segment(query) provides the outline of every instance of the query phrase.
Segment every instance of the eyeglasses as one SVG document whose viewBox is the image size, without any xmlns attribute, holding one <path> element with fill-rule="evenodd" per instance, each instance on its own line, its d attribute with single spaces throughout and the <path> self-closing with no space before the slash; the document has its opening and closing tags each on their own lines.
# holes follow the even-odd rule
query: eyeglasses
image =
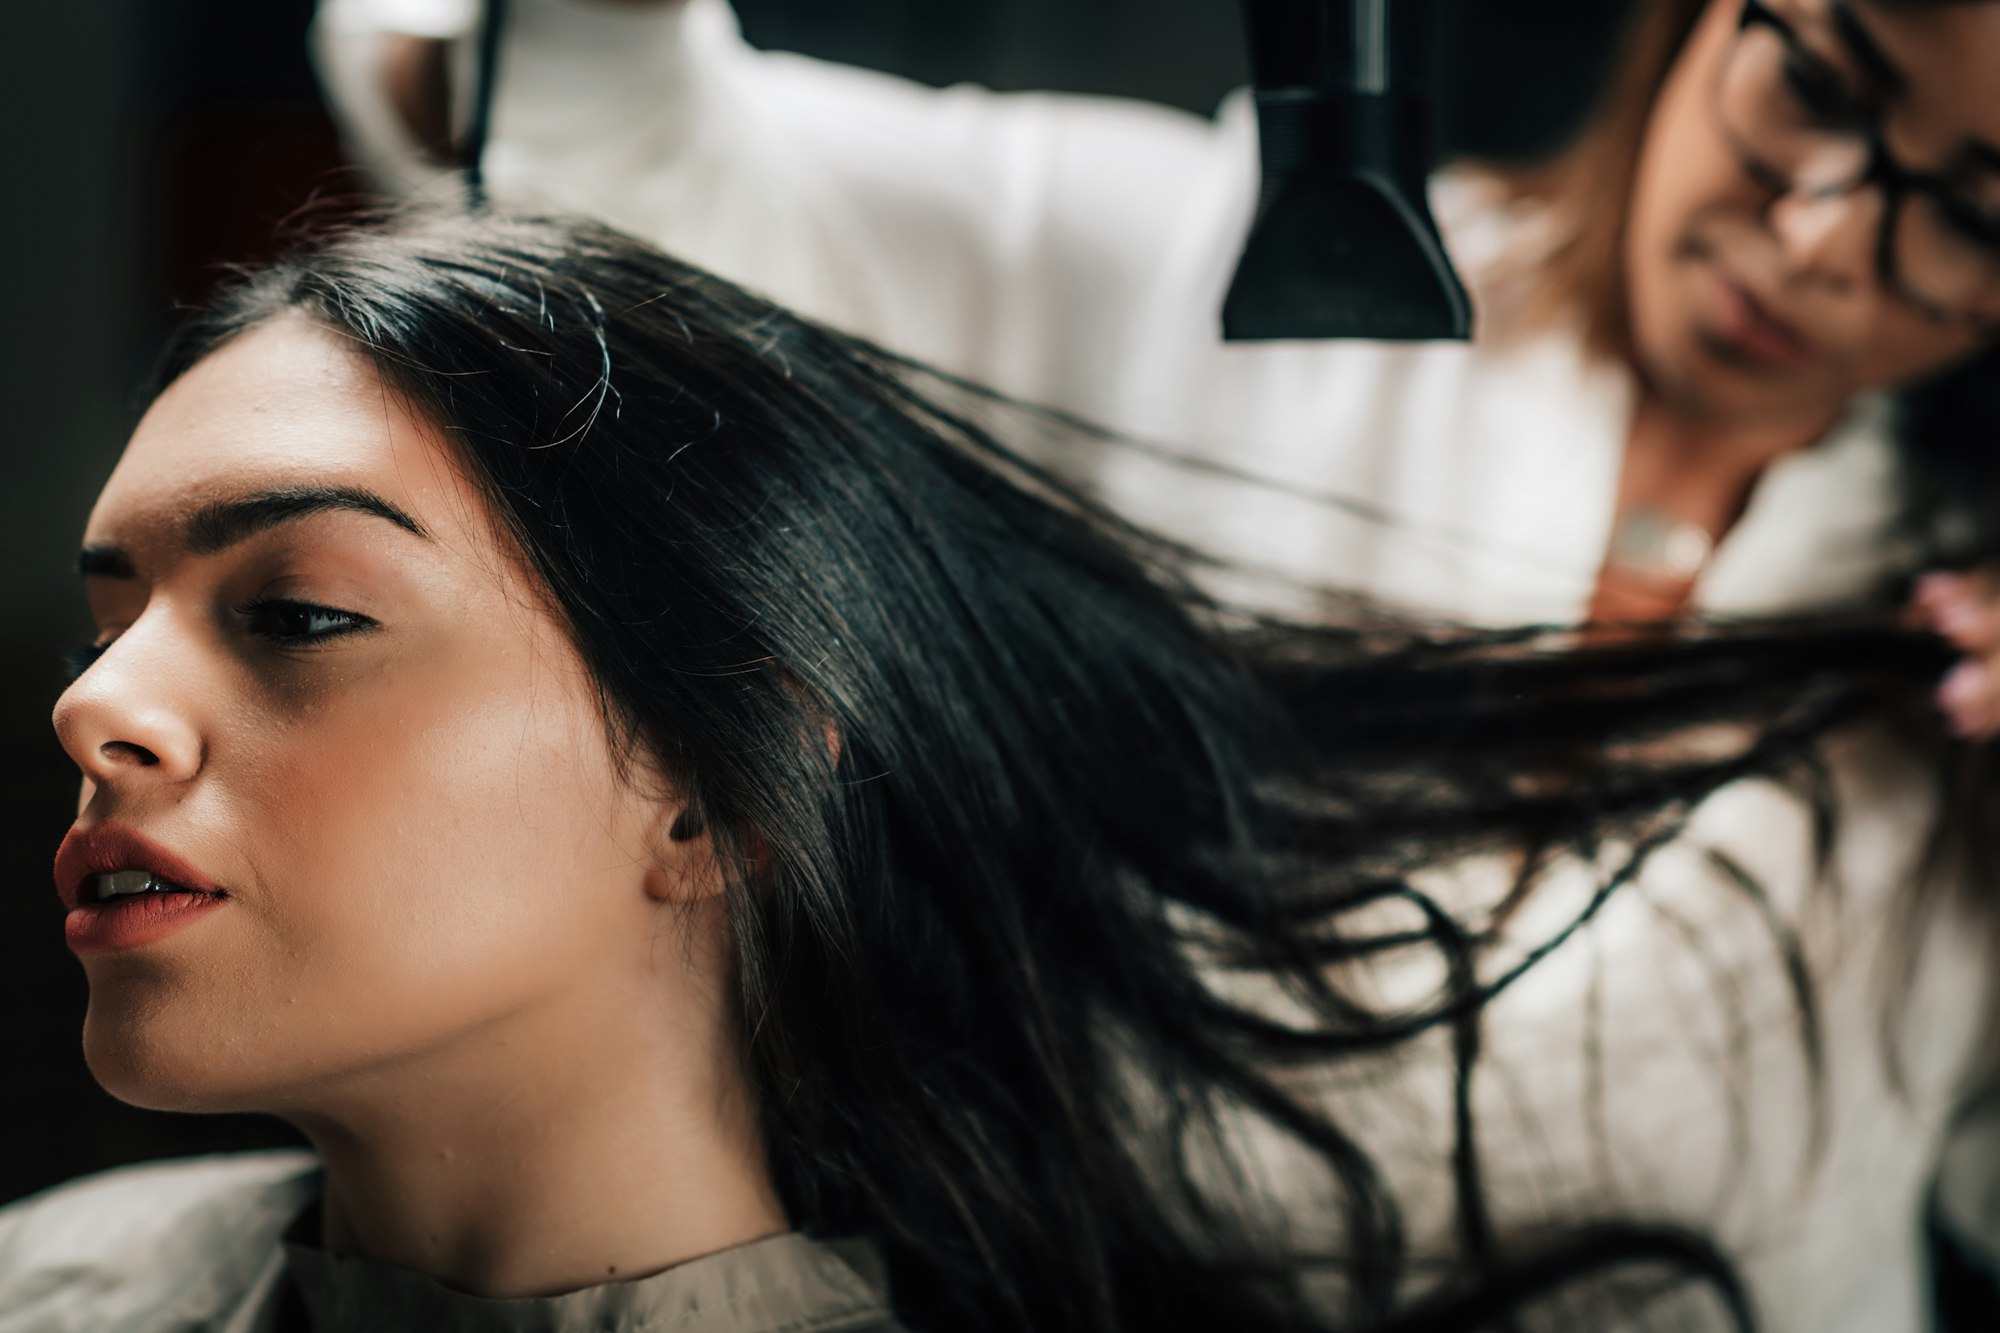
<svg viewBox="0 0 2000 1333">
<path fill-rule="evenodd" d="M 1878 116 L 1856 78 L 1803 40 L 1792 23 L 1761 0 L 1746 0 L 1736 34 L 1720 68 L 1716 91 L 1719 120 L 1748 171 L 1773 191 L 1819 199 L 1835 198 L 1873 186 L 1882 191 L 1883 205 L 1876 259 L 1884 286 L 1937 323 L 1970 325 L 1988 332 L 2000 327 L 2000 185 L 1983 206 L 1966 195 L 1962 184 L 1944 176 L 1913 170 L 1895 160 L 1885 146 Z"/>
</svg>

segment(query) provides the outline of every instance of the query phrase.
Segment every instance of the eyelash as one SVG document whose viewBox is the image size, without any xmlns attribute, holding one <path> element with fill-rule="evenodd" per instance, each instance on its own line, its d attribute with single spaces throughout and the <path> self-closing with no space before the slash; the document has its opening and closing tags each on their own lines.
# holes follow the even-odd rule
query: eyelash
<svg viewBox="0 0 2000 1333">
<path fill-rule="evenodd" d="M 318 604 L 290 599 L 255 599 L 232 609 L 247 621 L 249 630 L 276 647 L 290 649 L 309 647 L 372 628 L 378 623 L 360 614 Z M 92 666 L 110 646 L 108 642 L 85 645 L 65 653 L 63 659 L 69 680 L 73 682 Z M 289 630 L 272 625 L 268 617 L 273 616 L 303 618 L 308 622 L 305 629 Z M 333 618 L 340 622 L 332 627 L 313 629 L 309 623 L 315 618 Z"/>
<path fill-rule="evenodd" d="M 61 657 L 66 681 L 73 683 L 87 671 L 103 653 L 108 645 L 88 644 L 64 652 Z"/>
<path fill-rule="evenodd" d="M 324 642 L 373 627 L 377 623 L 360 614 L 318 604 L 288 599 L 257 599 L 236 608 L 236 612 L 251 622 L 251 630 L 273 644 L 284 647 L 297 647 Z M 309 620 L 314 617 L 332 617 L 342 622 L 334 627 L 315 631 L 309 628 L 298 632 L 287 632 L 256 626 L 256 618 L 267 613 L 304 616 Z"/>
</svg>

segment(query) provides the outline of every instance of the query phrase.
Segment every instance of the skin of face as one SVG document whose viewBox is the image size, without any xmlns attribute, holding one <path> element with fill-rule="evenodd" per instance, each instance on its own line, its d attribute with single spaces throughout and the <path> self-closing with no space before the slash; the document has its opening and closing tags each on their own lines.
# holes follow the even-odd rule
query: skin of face
<svg viewBox="0 0 2000 1333">
<path fill-rule="evenodd" d="M 1778 196 L 1748 174 L 1718 120 L 1715 93 L 1721 61 L 1736 31 L 1742 0 L 1712 0 L 1663 87 L 1644 139 L 1624 248 L 1636 356 L 1649 388 L 1683 412 L 1737 423 L 1814 426 L 1834 418 L 1858 392 L 1904 384 L 1947 366 L 1980 347 L 1984 334 L 1961 326 L 1940 326 L 1886 290 L 1876 274 L 1874 248 L 1882 211 L 1881 192 L 1873 188 L 1830 199 Z M 2000 69 L 2000 3 L 1902 7 L 1859 0 L 1850 7 L 1892 63 L 1911 74 L 1908 89 L 1885 103 L 1883 123 L 1889 150 L 1914 170 L 1943 170 L 1969 137 L 2000 145 L 2000 97 L 1993 97 L 1993 72 Z M 1729 282 L 1744 288 L 1773 315 L 1807 335 L 1812 355 L 1800 365 L 1749 364 L 1716 347 L 1714 335 L 1730 326 Z M 1773 5 L 1818 52 L 1855 74 L 1829 18 L 1831 0 L 1774 0 Z M 1971 192 L 1992 201 L 1990 187 Z"/>
<path fill-rule="evenodd" d="M 88 521 L 86 541 L 129 553 L 136 576 L 88 579 L 104 652 L 57 702 L 55 728 L 83 775 L 79 824 L 121 823 L 167 846 L 228 892 L 229 902 L 152 945 L 83 958 L 91 989 L 83 1042 L 91 1072 L 117 1098 L 153 1109 L 275 1112 L 303 1128 L 329 1162 L 330 1238 L 492 1295 L 554 1290 L 641 1269 L 784 1227 L 767 1186 L 730 1033 L 727 940 L 716 874 L 704 842 L 668 836 L 678 803 L 621 770 L 583 667 L 553 610 L 496 530 L 482 499 L 417 416 L 331 334 L 289 318 L 242 335 L 173 383 L 145 415 Z M 192 553 L 182 530 L 198 504 L 303 485 L 365 488 L 416 520 L 425 537 L 370 514 L 328 511 L 285 521 L 211 554 Z M 366 627 L 306 647 L 270 642 L 251 603 L 285 597 L 366 618 Z M 656 1177 L 664 1190 L 745 1201 L 734 1231 L 686 1217 L 680 1249 L 656 1247 L 676 1201 L 647 1194 Z M 526 1216 L 569 1227 L 576 1253 L 496 1219 Z"/>
</svg>

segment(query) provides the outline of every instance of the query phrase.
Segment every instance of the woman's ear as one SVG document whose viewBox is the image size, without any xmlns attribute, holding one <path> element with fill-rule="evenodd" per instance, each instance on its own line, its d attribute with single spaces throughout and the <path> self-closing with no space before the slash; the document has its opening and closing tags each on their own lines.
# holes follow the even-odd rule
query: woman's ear
<svg viewBox="0 0 2000 1333">
<path fill-rule="evenodd" d="M 647 893 L 658 901 L 687 904 L 721 895 L 727 886 L 705 816 L 692 804 L 670 802 L 662 804 L 662 818 L 653 840 L 654 854 L 645 881 Z"/>
<path fill-rule="evenodd" d="M 674 802 L 663 805 L 660 831 L 654 840 L 653 863 L 646 877 L 646 892 L 656 900 L 686 904 L 722 895 L 729 885 L 707 816 L 691 804 Z M 731 849 L 747 857 L 750 874 L 761 874 L 770 862 L 769 846 L 761 835 L 753 831 L 741 845 Z"/>
<path fill-rule="evenodd" d="M 669 841 L 676 843 L 694 842 L 703 838 L 705 831 L 705 822 L 700 813 L 691 806 L 686 806 L 681 809 L 671 822 L 668 834 Z"/>
</svg>

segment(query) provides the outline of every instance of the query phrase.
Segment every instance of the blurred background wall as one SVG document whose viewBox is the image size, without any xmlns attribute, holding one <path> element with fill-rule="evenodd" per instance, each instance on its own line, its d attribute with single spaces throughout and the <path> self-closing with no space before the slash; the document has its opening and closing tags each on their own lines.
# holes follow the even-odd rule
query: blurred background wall
<svg viewBox="0 0 2000 1333">
<path fill-rule="evenodd" d="M 260 1119 L 175 1117 L 135 1111 L 106 1098 L 87 1077 L 77 1047 L 85 996 L 81 970 L 64 948 L 48 863 L 74 812 L 75 776 L 48 729 L 47 711 L 61 685 L 60 654 L 90 633 L 71 563 L 88 507 L 139 410 L 145 373 L 180 304 L 200 298 L 225 264 L 269 251 L 274 224 L 319 189 L 353 191 L 304 57 L 311 0 L 15 0 L 0 7 L 0 247 L 9 315 L 0 331 L 0 925 L 0 1113 L 11 1130 L 0 1149 L 0 1201 L 100 1167 L 150 1157 L 295 1141 L 285 1127 Z M 737 0 L 752 41 L 900 72 L 938 85 L 960 80 L 1150 97 L 1206 114 L 1246 74 L 1235 0 Z M 1608 45 L 1630 0 L 1444 0 L 1449 18 L 1440 135 L 1451 149 L 1488 156 L 1532 157 L 1558 144 L 1598 85 Z"/>
</svg>

